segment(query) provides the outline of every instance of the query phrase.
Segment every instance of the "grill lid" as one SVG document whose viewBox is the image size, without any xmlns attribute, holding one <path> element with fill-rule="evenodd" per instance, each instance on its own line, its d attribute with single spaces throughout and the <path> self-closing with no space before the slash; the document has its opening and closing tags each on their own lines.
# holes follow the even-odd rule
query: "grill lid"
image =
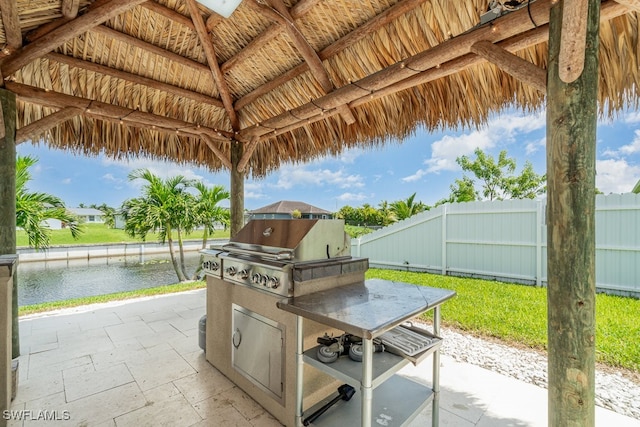
<svg viewBox="0 0 640 427">
<path fill-rule="evenodd" d="M 306 261 L 328 259 L 350 256 L 350 239 L 344 230 L 344 220 L 294 219 L 258 219 L 249 221 L 222 249 L 231 253 L 255 256 L 267 259 L 280 260 Z"/>
</svg>

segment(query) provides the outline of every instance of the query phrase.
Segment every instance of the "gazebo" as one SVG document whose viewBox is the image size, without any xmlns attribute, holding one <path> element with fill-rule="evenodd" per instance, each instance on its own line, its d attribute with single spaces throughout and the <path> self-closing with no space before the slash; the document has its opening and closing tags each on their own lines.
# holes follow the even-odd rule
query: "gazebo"
<svg viewBox="0 0 640 427">
<path fill-rule="evenodd" d="M 528 111 L 547 109 L 548 199 L 549 425 L 594 425 L 595 328 L 594 229 L 595 183 L 595 135 L 597 115 L 611 115 L 628 106 L 637 106 L 640 74 L 640 0 L 609 0 L 271 0 L 213 1 L 211 7 L 240 5 L 234 10 L 216 12 L 197 0 L 0 0 L 0 104 L 0 254 L 15 254 L 15 144 L 40 143 L 68 151 L 72 155 L 104 155 L 116 158 L 146 156 L 230 171 L 232 235 L 242 227 L 245 176 L 262 177 L 285 164 L 308 161 L 319 156 L 338 154 L 350 146 L 371 147 L 407 136 L 419 126 L 429 129 L 480 125 L 492 113 L 509 106 Z M 18 356 L 17 301 L 14 289 L 13 357 Z"/>
</svg>

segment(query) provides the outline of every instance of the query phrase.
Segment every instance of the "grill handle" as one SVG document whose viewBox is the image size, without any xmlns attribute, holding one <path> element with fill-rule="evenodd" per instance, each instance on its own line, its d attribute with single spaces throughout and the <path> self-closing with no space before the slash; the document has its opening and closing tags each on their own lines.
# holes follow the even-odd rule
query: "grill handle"
<svg viewBox="0 0 640 427">
<path fill-rule="evenodd" d="M 249 255 L 257 256 L 265 259 L 276 260 L 289 260 L 293 259 L 293 252 L 289 251 L 283 251 L 275 253 L 245 249 L 232 245 L 223 245 L 222 249 L 231 253 L 235 253 Z"/>
</svg>

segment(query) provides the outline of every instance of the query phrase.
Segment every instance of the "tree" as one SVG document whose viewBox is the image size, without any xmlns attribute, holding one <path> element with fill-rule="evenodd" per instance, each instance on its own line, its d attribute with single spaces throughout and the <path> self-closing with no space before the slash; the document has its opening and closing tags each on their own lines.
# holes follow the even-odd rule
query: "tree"
<svg viewBox="0 0 640 427">
<path fill-rule="evenodd" d="M 115 221 L 116 209 L 112 207 L 106 205 L 106 203 L 102 203 L 101 205 L 91 204 L 90 207 L 101 211 L 103 214 L 105 225 L 110 228 L 115 228 Z"/>
<path fill-rule="evenodd" d="M 379 209 L 380 215 L 382 222 L 380 225 L 386 226 L 393 223 L 397 221 L 395 214 L 391 208 L 388 202 L 386 200 L 379 203 Z"/>
<path fill-rule="evenodd" d="M 437 202 L 436 206 L 446 203 L 459 203 L 472 201 L 476 201 L 478 197 L 477 191 L 475 189 L 473 180 L 465 176 L 461 179 L 456 179 L 454 184 L 450 185 L 451 192 L 450 196 Z"/>
<path fill-rule="evenodd" d="M 227 227 L 230 223 L 230 213 L 228 209 L 223 208 L 217 205 L 223 200 L 229 200 L 230 194 L 222 185 L 216 185 L 212 187 L 208 187 L 201 182 L 197 182 L 192 185 L 200 193 L 197 197 L 196 206 L 197 223 L 204 227 L 202 243 L 202 249 L 206 248 L 207 241 L 209 236 L 214 233 L 216 223 L 220 223 Z M 202 268 L 203 255 L 201 255 L 199 264 L 197 269 L 193 276 L 194 280 L 198 278 Z"/>
<path fill-rule="evenodd" d="M 465 156 L 458 157 L 456 160 L 463 170 L 471 173 L 482 182 L 482 196 L 489 200 L 499 200 L 513 198 L 533 198 L 545 192 L 546 175 L 539 175 L 535 173 L 531 164 L 526 162 L 521 175 L 513 176 L 516 169 L 516 160 L 508 157 L 505 149 L 499 153 L 497 163 L 492 156 L 486 154 L 478 147 L 474 152 L 476 156 L 474 161 Z M 459 189 L 465 190 L 468 183 L 474 181 L 465 176 L 462 183 L 458 183 Z"/>
<path fill-rule="evenodd" d="M 429 209 L 429 207 L 423 203 L 419 201 L 416 202 L 415 199 L 416 193 L 414 193 L 405 200 L 400 200 L 390 203 L 390 209 L 394 214 L 398 221 L 406 219 L 416 214 L 424 211 Z"/>
<path fill-rule="evenodd" d="M 122 205 L 121 212 L 125 220 L 125 231 L 131 236 L 145 239 L 149 232 L 157 233 L 159 241 L 168 243 L 171 260 L 180 282 L 188 280 L 185 270 L 182 240 L 182 231 L 192 230 L 197 221 L 196 207 L 196 199 L 185 190 L 192 184 L 183 176 L 172 177 L 164 180 L 155 175 L 147 169 L 140 169 L 129 173 L 129 180 L 143 179 L 148 183 L 142 188 L 143 196 L 138 198 L 128 199 Z M 176 258 L 174 247 L 174 230 L 177 235 L 180 253 L 180 260 Z"/>
<path fill-rule="evenodd" d="M 59 220 L 69 229 L 73 237 L 77 239 L 82 232 L 78 218 L 68 211 L 63 201 L 57 197 L 46 193 L 34 192 L 28 192 L 27 183 L 32 179 L 29 169 L 37 163 L 37 159 L 29 156 L 17 156 L 16 163 L 16 225 L 25 231 L 28 238 L 29 246 L 37 249 L 50 247 L 50 229 L 45 221 L 51 219 Z"/>
</svg>

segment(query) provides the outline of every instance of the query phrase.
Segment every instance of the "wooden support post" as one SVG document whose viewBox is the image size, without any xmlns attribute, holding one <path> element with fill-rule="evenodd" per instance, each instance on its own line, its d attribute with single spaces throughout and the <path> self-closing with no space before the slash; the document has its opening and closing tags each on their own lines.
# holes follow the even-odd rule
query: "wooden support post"
<svg viewBox="0 0 640 427">
<path fill-rule="evenodd" d="M 0 88 L 0 101 L 4 124 L 4 137 L 0 139 L 0 255 L 16 254 L 16 147 L 15 141 L 16 129 L 16 94 Z M 12 358 L 16 358 L 20 355 L 19 346 L 18 311 L 17 284 L 17 272 L 14 277 L 12 297 L 12 337 Z"/>
<path fill-rule="evenodd" d="M 548 266 L 548 418 L 550 427 L 573 426 L 590 427 L 595 425 L 595 156 L 597 111 L 599 0 L 588 0 L 588 15 L 583 72 L 574 82 L 566 83 L 561 80 L 559 67 L 562 38 L 570 35 L 561 34 L 563 10 L 571 3 L 560 1 L 551 9 L 549 35 L 549 60 L 547 84 L 547 174 L 548 196 L 547 210 Z"/>
<path fill-rule="evenodd" d="M 231 143 L 231 162 L 232 166 L 230 172 L 230 236 L 234 237 L 237 233 L 244 225 L 244 173 L 239 168 L 239 164 L 243 156 L 243 144 L 238 141 L 233 140 Z"/>
</svg>

